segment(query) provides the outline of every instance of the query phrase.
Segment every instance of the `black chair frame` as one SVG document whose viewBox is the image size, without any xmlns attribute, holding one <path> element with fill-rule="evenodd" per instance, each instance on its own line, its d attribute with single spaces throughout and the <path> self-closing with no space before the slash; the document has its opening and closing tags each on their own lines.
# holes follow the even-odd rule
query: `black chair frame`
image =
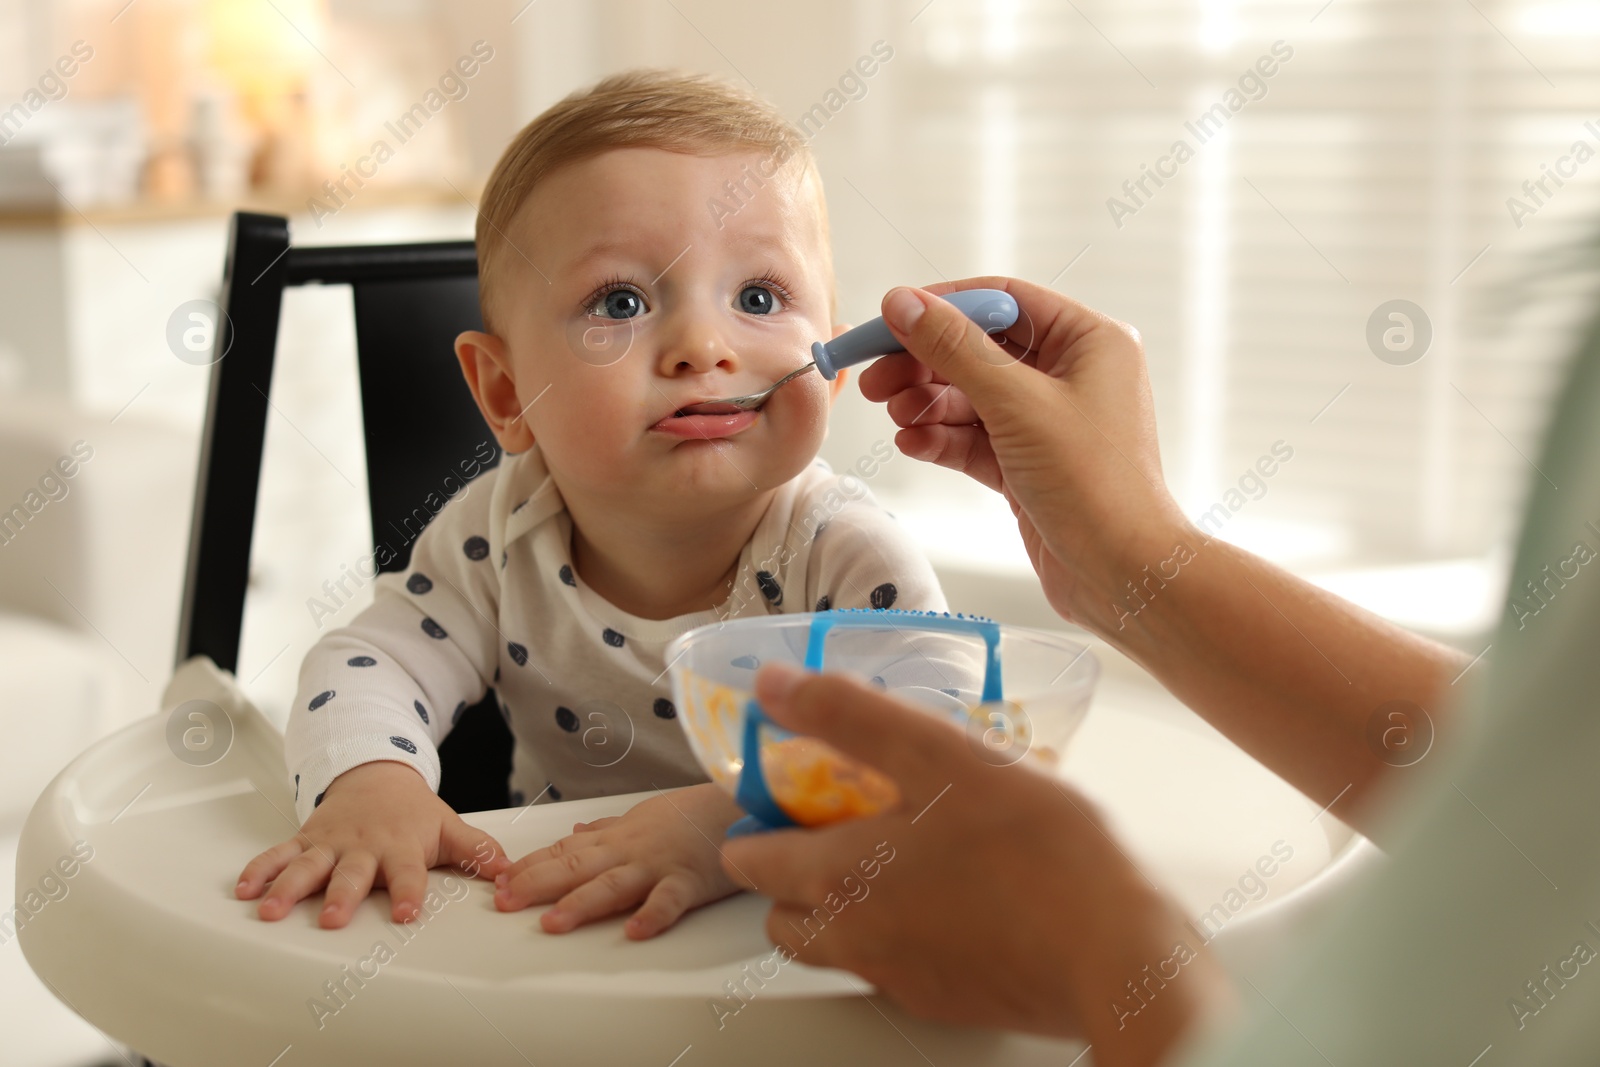
<svg viewBox="0 0 1600 1067">
<path fill-rule="evenodd" d="M 293 246 L 284 217 L 238 212 L 231 221 L 204 426 L 177 649 L 178 663 L 202 654 L 230 673 L 237 670 L 273 371 L 284 292 L 290 285 L 345 284 L 352 288 L 373 544 L 380 573 L 405 569 L 415 534 L 433 515 L 423 503 L 451 477 L 461 480 L 461 464 L 470 458 L 482 469 L 496 465 L 501 453 L 461 376 L 450 342 L 463 329 L 480 329 L 475 245 L 470 241 L 374 246 Z M 439 795 L 460 812 L 508 807 L 511 737 L 492 690 L 464 715 L 439 750 L 443 772 Z"/>
</svg>

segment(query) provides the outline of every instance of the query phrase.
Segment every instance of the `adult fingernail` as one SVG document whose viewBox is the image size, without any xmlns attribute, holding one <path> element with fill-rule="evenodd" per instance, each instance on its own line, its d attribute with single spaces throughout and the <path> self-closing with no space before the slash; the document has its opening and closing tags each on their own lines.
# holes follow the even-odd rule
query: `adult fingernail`
<svg viewBox="0 0 1600 1067">
<path fill-rule="evenodd" d="M 494 883 L 498 889 L 505 886 L 508 880 L 508 875 L 506 872 L 502 872 L 495 876 Z"/>
<path fill-rule="evenodd" d="M 763 666 L 756 678 L 756 693 L 758 700 L 764 704 L 787 702 L 806 675 L 804 671 L 792 665 L 779 662 L 773 662 Z"/>
<path fill-rule="evenodd" d="M 908 288 L 898 287 L 889 293 L 884 304 L 884 317 L 889 324 L 902 332 L 909 332 L 927 309 L 920 298 Z"/>
</svg>

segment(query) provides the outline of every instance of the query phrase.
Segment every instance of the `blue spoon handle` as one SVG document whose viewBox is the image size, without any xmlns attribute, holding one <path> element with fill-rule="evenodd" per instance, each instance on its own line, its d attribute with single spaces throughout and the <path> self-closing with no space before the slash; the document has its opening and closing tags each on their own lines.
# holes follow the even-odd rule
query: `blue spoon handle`
<svg viewBox="0 0 1600 1067">
<path fill-rule="evenodd" d="M 903 351 L 903 347 L 890 331 L 882 318 L 878 317 L 850 330 L 828 342 L 817 342 L 812 347 L 812 354 L 819 371 L 826 380 L 836 379 L 840 369 L 896 352 Z M 956 307 L 991 334 L 1010 327 L 1019 317 L 1019 308 L 1014 298 L 1002 290 L 990 289 L 971 289 L 946 294 L 942 298 Z"/>
</svg>

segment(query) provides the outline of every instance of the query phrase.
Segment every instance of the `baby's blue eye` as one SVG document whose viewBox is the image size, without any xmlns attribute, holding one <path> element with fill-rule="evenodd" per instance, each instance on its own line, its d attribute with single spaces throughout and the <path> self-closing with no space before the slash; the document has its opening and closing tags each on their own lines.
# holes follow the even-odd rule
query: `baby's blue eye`
<svg viewBox="0 0 1600 1067">
<path fill-rule="evenodd" d="M 615 289 L 603 295 L 591 309 L 591 313 L 598 314 L 604 317 L 618 319 L 628 319 L 643 313 L 645 309 L 642 299 L 638 293 L 628 289 Z"/>
<path fill-rule="evenodd" d="M 777 297 L 768 289 L 762 286 L 752 285 L 744 288 L 739 294 L 738 303 L 741 310 L 749 314 L 766 315 L 773 313 L 777 308 Z"/>
</svg>

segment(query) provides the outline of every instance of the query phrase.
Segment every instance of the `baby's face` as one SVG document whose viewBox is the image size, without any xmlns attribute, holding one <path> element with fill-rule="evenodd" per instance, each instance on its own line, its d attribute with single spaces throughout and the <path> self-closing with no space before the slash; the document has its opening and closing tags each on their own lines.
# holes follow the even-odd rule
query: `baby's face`
<svg viewBox="0 0 1600 1067">
<path fill-rule="evenodd" d="M 729 503 L 788 481 L 813 460 L 824 437 L 828 408 L 839 385 L 810 373 L 783 387 L 757 413 L 680 415 L 690 405 L 759 391 L 810 360 L 810 345 L 833 336 L 830 309 L 832 277 L 813 174 L 789 166 L 750 191 L 740 208 L 723 183 L 756 173 L 762 154 L 701 156 L 625 147 L 564 167 L 542 180 L 512 221 L 493 296 L 492 315 L 529 442 L 510 424 L 499 436 L 514 452 L 537 442 L 560 490 L 637 506 Z"/>
</svg>

